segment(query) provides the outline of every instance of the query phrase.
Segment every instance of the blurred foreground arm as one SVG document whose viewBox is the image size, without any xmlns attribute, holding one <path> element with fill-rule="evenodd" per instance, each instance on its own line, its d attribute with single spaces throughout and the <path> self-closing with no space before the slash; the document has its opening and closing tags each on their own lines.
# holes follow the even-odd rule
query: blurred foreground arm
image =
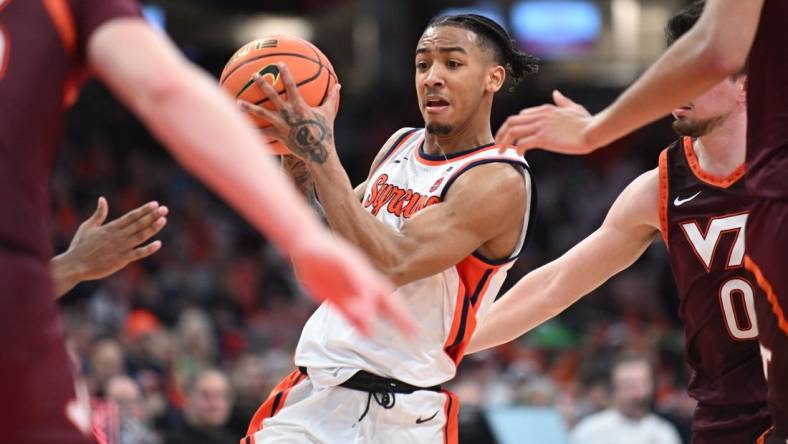
<svg viewBox="0 0 788 444">
<path fill-rule="evenodd" d="M 676 42 L 629 88 L 608 108 L 593 116 L 586 116 L 576 112 L 571 101 L 563 101 L 554 93 L 555 106 L 549 105 L 525 109 L 520 114 L 510 117 L 499 130 L 496 136 L 497 143 L 503 145 L 512 143 L 522 150 L 537 148 L 569 154 L 584 154 L 606 145 L 642 126 L 661 118 L 677 107 L 684 105 L 725 78 L 738 72 L 745 64 L 756 33 L 764 0 L 707 0 L 704 11 L 697 24 Z"/>
<path fill-rule="evenodd" d="M 168 39 L 138 18 L 121 18 L 107 22 L 94 32 L 88 44 L 88 60 L 100 79 L 141 118 L 148 128 L 186 169 L 203 181 L 262 232 L 281 250 L 291 255 L 305 289 L 318 299 L 331 301 L 363 331 L 388 299 L 391 286 L 359 253 L 340 240 L 334 239 L 311 212 L 293 187 L 278 173 L 276 163 L 268 157 L 258 132 L 209 76 L 184 59 Z M 393 320 L 405 329 L 408 324 L 404 318 L 395 316 Z"/>
</svg>

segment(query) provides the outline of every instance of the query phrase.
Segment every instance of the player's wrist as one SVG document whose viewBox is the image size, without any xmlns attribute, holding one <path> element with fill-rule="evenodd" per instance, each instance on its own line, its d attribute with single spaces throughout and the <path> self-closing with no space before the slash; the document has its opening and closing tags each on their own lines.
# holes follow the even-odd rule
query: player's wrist
<svg viewBox="0 0 788 444">
<path fill-rule="evenodd" d="M 75 257 L 73 253 L 69 250 L 53 258 L 50 262 L 50 267 L 53 280 L 59 282 L 59 287 L 71 288 L 83 281 L 86 273 L 86 268 L 80 259 Z"/>
</svg>

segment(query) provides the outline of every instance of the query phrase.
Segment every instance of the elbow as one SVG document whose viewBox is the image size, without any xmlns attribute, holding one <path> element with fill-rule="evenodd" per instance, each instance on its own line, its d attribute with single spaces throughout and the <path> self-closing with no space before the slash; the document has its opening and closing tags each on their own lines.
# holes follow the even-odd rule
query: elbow
<svg viewBox="0 0 788 444">
<path fill-rule="evenodd" d="M 144 117 L 155 117 L 156 113 L 161 110 L 166 108 L 167 104 L 177 101 L 181 98 L 188 96 L 190 85 L 194 76 L 192 74 L 189 67 L 179 63 L 177 66 L 173 66 L 169 69 L 163 69 L 155 74 L 151 74 L 143 81 L 139 82 L 139 90 L 135 92 L 137 99 L 137 106 L 139 110 Z"/>
<path fill-rule="evenodd" d="M 701 65 L 707 69 L 709 73 L 720 79 L 739 73 L 745 65 L 749 52 L 749 48 L 740 41 L 733 41 L 728 43 L 721 38 L 714 38 L 714 36 L 710 36 L 705 39 L 704 45 L 700 45 L 701 55 L 697 58 Z"/>
</svg>

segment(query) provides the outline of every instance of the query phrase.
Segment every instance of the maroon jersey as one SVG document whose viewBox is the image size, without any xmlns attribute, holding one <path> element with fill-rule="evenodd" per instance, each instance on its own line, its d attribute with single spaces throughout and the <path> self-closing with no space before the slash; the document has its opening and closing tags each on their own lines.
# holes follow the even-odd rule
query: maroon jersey
<svg viewBox="0 0 788 444">
<path fill-rule="evenodd" d="M 688 391 L 700 403 L 692 426 L 696 431 L 740 427 L 764 421 L 769 416 L 766 407 L 766 389 L 757 339 L 758 335 L 754 299 L 761 296 L 753 278 L 743 267 L 746 223 L 752 202 L 748 197 L 742 178 L 744 171 L 743 165 L 729 177 L 720 178 L 702 170 L 695 155 L 692 138 L 683 138 L 662 152 L 659 163 L 661 231 L 669 250 L 671 265 L 680 297 L 679 315 L 685 327 L 685 354 L 692 373 Z"/>
<path fill-rule="evenodd" d="M 788 198 L 788 88 L 785 83 L 788 78 L 788 37 L 785 27 L 788 22 L 788 2 L 784 0 L 765 0 L 762 11 L 758 29 L 749 56 L 748 67 L 747 98 L 748 102 L 747 167 L 747 188 L 753 196 L 772 199 L 781 199 Z"/>
<path fill-rule="evenodd" d="M 75 97 L 76 81 L 84 71 L 85 48 L 91 33 L 105 21 L 118 16 L 139 15 L 139 6 L 135 0 L 0 0 L 0 117 L 0 200 L 4 207 L 0 214 L 0 248 L 32 254 L 46 261 L 51 257 L 48 231 L 49 175 L 61 142 L 66 104 Z"/>
<path fill-rule="evenodd" d="M 92 32 L 108 19 L 138 14 L 139 8 L 134 0 L 0 0 L 0 201 L 3 205 L 0 215 L 0 349 L 3 355 L 0 371 L 0 399 L 10 401 L 0 404 L 0 427 L 3 431 L 2 442 L 21 444 L 82 444 L 88 442 L 89 418 L 88 405 L 75 395 L 73 379 L 63 340 L 62 322 L 55 304 L 48 263 L 52 255 L 48 233 L 49 175 L 61 142 L 66 104 L 75 97 L 77 78 L 84 73 L 86 43 Z"/>
</svg>

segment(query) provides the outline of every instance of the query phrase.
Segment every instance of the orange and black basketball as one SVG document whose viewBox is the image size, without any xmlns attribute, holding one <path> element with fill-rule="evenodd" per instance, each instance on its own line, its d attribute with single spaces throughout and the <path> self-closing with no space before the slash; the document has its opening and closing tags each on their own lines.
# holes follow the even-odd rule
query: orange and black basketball
<svg viewBox="0 0 788 444">
<path fill-rule="evenodd" d="M 276 64 L 281 61 L 287 65 L 300 92 L 306 102 L 311 106 L 318 106 L 324 103 L 329 90 L 338 81 L 330 61 L 319 49 L 309 42 L 297 37 L 285 35 L 273 35 L 247 43 L 232 56 L 226 65 L 220 77 L 221 87 L 237 98 L 274 110 L 274 107 L 259 88 L 254 85 L 252 77 L 255 73 L 259 73 L 286 99 L 287 95 Z M 274 140 L 266 140 L 273 151 L 280 154 L 289 154 L 288 150 L 281 142 Z M 271 126 L 267 120 L 250 115 L 259 128 Z"/>
</svg>

